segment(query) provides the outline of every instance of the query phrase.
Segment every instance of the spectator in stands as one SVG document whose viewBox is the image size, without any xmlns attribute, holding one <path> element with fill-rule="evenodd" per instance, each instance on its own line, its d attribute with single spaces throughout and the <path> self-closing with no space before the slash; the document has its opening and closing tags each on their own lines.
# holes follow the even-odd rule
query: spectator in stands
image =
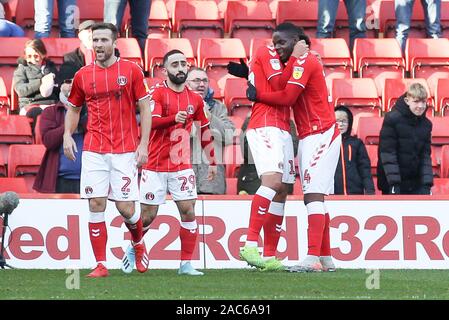
<svg viewBox="0 0 449 320">
<path fill-rule="evenodd" d="M 415 0 L 395 0 L 396 29 L 396 38 L 401 46 L 403 52 L 405 52 L 405 48 L 411 22 L 413 7 Z M 441 8 L 441 0 L 421 0 L 425 16 L 426 30 L 427 36 L 431 38 L 441 38 L 441 26 L 440 22 Z"/>
<path fill-rule="evenodd" d="M 76 157 L 74 161 L 69 160 L 64 154 L 63 145 L 64 123 L 67 101 L 72 85 L 72 79 L 68 79 L 61 85 L 60 102 L 45 109 L 41 114 L 40 127 L 36 130 L 41 130 L 42 138 L 46 150 L 33 186 L 36 191 L 44 193 L 80 193 L 81 157 Z M 82 150 L 87 114 L 84 106 L 80 116 L 80 121 L 73 137 L 76 143 L 78 150 Z"/>
<path fill-rule="evenodd" d="M 378 188 L 385 194 L 430 194 L 430 190 L 433 184 L 433 177 L 431 157 L 431 139 L 432 123 L 426 116 L 426 110 L 427 92 L 423 85 L 418 83 L 411 84 L 405 94 L 399 98 L 391 111 L 386 114 L 384 120 L 380 133 L 377 170 L 378 180 Z"/>
<path fill-rule="evenodd" d="M 60 68 L 59 72 L 57 76 L 57 82 L 60 86 L 66 79 L 72 79 L 77 71 L 82 67 L 90 63 L 94 60 L 94 55 L 92 39 L 92 32 L 91 28 L 96 22 L 92 20 L 87 20 L 78 25 L 78 37 L 80 41 L 80 47 L 71 52 L 65 54 L 63 59 L 63 63 Z"/>
<path fill-rule="evenodd" d="M 237 186 L 238 194 L 244 195 L 248 194 L 252 195 L 256 193 L 261 184 L 261 181 L 258 175 L 250 149 L 247 141 L 246 134 L 247 129 L 250 118 L 251 111 L 247 116 L 242 126 L 242 131 L 240 137 L 240 144 L 242 151 L 244 162 L 240 167 L 238 177 L 238 182 Z M 294 149 L 294 156 L 296 157 L 298 150 L 298 138 L 296 128 L 294 122 L 290 119 L 290 132 L 292 136 L 293 147 Z M 289 185 L 289 189 L 288 193 L 291 194 L 293 193 L 293 184 Z"/>
<path fill-rule="evenodd" d="M 25 47 L 25 56 L 18 59 L 18 66 L 14 72 L 13 79 L 14 88 L 19 98 L 20 115 L 25 115 L 36 120 L 37 116 L 41 113 L 44 108 L 59 101 L 55 88 L 55 76 L 57 72 L 55 64 L 45 56 L 47 52 L 44 43 L 39 39 L 34 39 L 26 42 Z"/>
<path fill-rule="evenodd" d="M 187 83 L 189 87 L 203 97 L 205 104 L 205 113 L 210 121 L 210 129 L 214 139 L 215 160 L 216 158 L 218 163 L 222 163 L 223 155 L 223 147 L 232 143 L 235 127 L 233 123 L 228 117 L 226 105 L 217 100 L 213 99 L 214 91 L 209 86 L 209 80 L 206 72 L 202 68 L 193 67 L 188 71 Z M 192 136 L 192 166 L 196 176 L 197 194 L 226 194 L 225 168 L 223 164 L 217 164 L 217 174 L 213 180 L 207 180 L 209 165 L 201 147 L 201 142 L 198 137 L 196 127 L 193 125 Z"/>
<path fill-rule="evenodd" d="M 351 53 L 356 38 L 365 38 L 366 26 L 365 22 L 366 8 L 366 0 L 344 0 L 348 16 L 350 33 L 350 49 Z M 320 0 L 318 6 L 318 17 L 316 38 L 331 38 L 333 35 L 339 2 L 339 0 Z"/>
<path fill-rule="evenodd" d="M 76 15 L 79 15 L 79 10 L 77 6 L 77 0 L 57 0 L 58 12 L 58 22 L 60 33 L 60 37 L 65 38 L 71 38 L 75 37 L 75 24 L 79 21 L 75 21 Z M 34 0 L 35 18 L 35 22 L 34 29 L 36 39 L 49 37 L 52 26 L 53 16 L 53 10 L 54 0 Z"/>
<path fill-rule="evenodd" d="M 353 115 L 349 108 L 342 106 L 335 107 L 336 120 L 339 130 L 342 135 L 342 143 L 339 161 L 336 170 L 334 180 L 334 194 L 375 194 L 375 190 L 371 172 L 371 163 L 365 146 L 362 140 L 356 137 L 351 135 L 353 120 Z"/>
<path fill-rule="evenodd" d="M 21 27 L 10 21 L 6 19 L 5 9 L 5 5 L 11 0 L 0 0 L 0 37 L 24 37 L 25 35 L 24 31 Z"/>
<path fill-rule="evenodd" d="M 133 36 L 137 39 L 141 50 L 142 56 L 144 55 L 146 38 L 148 34 L 148 22 L 151 6 L 151 0 L 132 0 L 134 1 L 129 1 L 131 18 L 131 27 Z M 127 2 L 127 0 L 104 0 L 104 22 L 108 22 L 114 24 L 120 31 Z"/>
</svg>

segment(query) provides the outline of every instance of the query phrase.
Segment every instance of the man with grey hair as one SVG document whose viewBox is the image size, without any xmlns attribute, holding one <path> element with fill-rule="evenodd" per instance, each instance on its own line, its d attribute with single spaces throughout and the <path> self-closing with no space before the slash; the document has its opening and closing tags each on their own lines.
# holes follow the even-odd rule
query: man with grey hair
<svg viewBox="0 0 449 320">
<path fill-rule="evenodd" d="M 226 106 L 219 101 L 213 98 L 214 93 L 213 89 L 209 87 L 209 80 L 207 74 L 203 69 L 196 67 L 192 67 L 189 71 L 187 81 L 188 87 L 203 97 L 206 107 L 205 112 L 210 121 L 210 125 L 211 133 L 214 138 L 214 146 L 217 163 L 224 162 L 218 160 L 223 159 L 223 147 L 232 143 L 233 136 L 235 131 L 235 127 L 233 123 L 229 118 Z M 192 166 L 196 176 L 197 190 L 198 194 L 224 194 L 226 190 L 225 168 L 223 164 L 217 164 L 217 175 L 214 180 L 207 180 L 208 166 L 207 160 L 201 149 L 201 142 L 194 126 L 192 132 Z"/>
</svg>

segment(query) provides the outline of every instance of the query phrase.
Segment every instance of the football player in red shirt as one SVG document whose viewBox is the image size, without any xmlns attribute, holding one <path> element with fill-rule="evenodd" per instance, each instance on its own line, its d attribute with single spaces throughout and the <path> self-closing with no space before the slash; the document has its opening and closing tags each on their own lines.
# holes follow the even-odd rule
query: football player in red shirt
<svg viewBox="0 0 449 320">
<path fill-rule="evenodd" d="M 145 86 L 143 73 L 140 67 L 135 63 L 116 57 L 114 51 L 116 47 L 117 31 L 114 25 L 99 23 L 92 26 L 93 48 L 96 54 L 96 60 L 78 71 L 75 75 L 71 92 L 68 101 L 69 107 L 66 115 L 63 147 L 64 153 L 68 159 L 74 160 L 79 154 L 72 136 L 78 124 L 82 105 L 87 103 L 88 120 L 82 156 L 81 189 L 81 197 L 89 200 L 90 217 L 89 222 L 89 234 L 97 264 L 97 266 L 87 277 L 104 277 L 109 275 L 105 265 L 106 253 L 107 231 L 105 221 L 105 212 L 107 199 L 113 200 L 132 236 L 132 241 L 136 254 L 136 266 L 139 272 L 145 272 L 148 267 L 148 259 L 142 235 L 142 219 L 135 209 L 135 203 L 138 199 L 137 167 L 146 163 L 148 156 L 148 144 L 151 127 L 151 115 L 149 95 Z M 135 106 L 139 107 L 141 120 L 141 135 L 139 140 Z"/>
<path fill-rule="evenodd" d="M 283 270 L 284 268 L 281 262 L 276 259 L 276 251 L 280 236 L 284 213 L 284 209 L 288 191 L 288 184 L 294 184 L 296 175 L 295 169 L 293 145 L 290 133 L 290 106 L 274 108 L 269 104 L 258 101 L 253 104 L 251 116 L 246 134 L 257 171 L 261 179 L 261 185 L 254 196 L 252 201 L 249 225 L 245 246 L 240 249 L 240 257 L 250 265 L 265 270 Z M 299 29 L 290 23 L 283 23 L 277 26 L 273 35 L 273 44 L 277 41 L 282 44 L 282 55 L 272 46 L 264 46 L 258 49 L 256 53 L 251 59 L 248 80 L 263 91 L 269 92 L 282 89 L 291 75 L 292 66 L 296 59 L 308 50 L 308 45 L 304 42 L 299 41 Z M 264 231 L 264 238 L 263 259 L 259 254 L 257 244 L 262 226 Z"/>
<path fill-rule="evenodd" d="M 298 152 L 301 181 L 304 195 L 304 201 L 308 214 L 308 256 L 298 265 L 291 271 L 335 271 L 335 267 L 331 257 L 329 232 L 330 228 L 330 220 L 328 211 L 324 203 L 324 196 L 333 192 L 335 170 L 338 162 L 341 139 L 336 123 L 334 110 L 328 101 L 328 94 L 322 65 L 318 57 L 308 52 L 295 60 L 287 85 L 283 90 L 273 92 L 263 91 L 249 83 L 247 93 L 248 98 L 253 101 L 263 102 L 276 108 L 283 108 L 287 106 L 293 106 L 294 117 L 298 132 L 299 141 Z M 280 50 L 282 43 L 274 40 L 275 48 L 281 56 L 287 53 Z"/>
<path fill-rule="evenodd" d="M 149 160 L 143 167 L 140 186 L 140 200 L 144 234 L 149 230 L 150 226 L 157 214 L 159 205 L 165 203 L 166 193 L 169 191 L 178 208 L 181 218 L 180 236 L 181 244 L 181 263 L 177 274 L 194 275 L 203 275 L 203 273 L 193 268 L 190 261 L 197 242 L 198 230 L 195 215 L 195 201 L 197 197 L 195 175 L 190 160 L 190 131 L 194 123 L 199 125 L 201 132 L 201 144 L 210 163 L 207 179 L 211 180 L 215 178 L 217 170 L 214 154 L 213 137 L 209 130 L 209 120 L 206 115 L 203 98 L 186 86 L 188 67 L 185 55 L 180 50 L 172 50 L 165 55 L 163 59 L 164 71 L 167 77 L 165 81 L 150 89 L 153 124 L 149 145 Z M 133 249 L 129 247 L 127 251 L 128 261 L 132 261 Z M 121 269 L 125 272 L 131 272 L 132 268 L 127 267 L 125 259 Z"/>
</svg>

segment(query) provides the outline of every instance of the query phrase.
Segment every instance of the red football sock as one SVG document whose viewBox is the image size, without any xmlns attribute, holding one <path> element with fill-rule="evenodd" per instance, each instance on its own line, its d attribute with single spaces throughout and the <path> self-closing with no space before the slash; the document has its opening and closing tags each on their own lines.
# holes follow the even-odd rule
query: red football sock
<svg viewBox="0 0 449 320">
<path fill-rule="evenodd" d="M 150 225 L 146 226 L 148 227 L 143 227 L 142 230 L 142 237 L 149 231 L 150 227 Z"/>
<path fill-rule="evenodd" d="M 264 246 L 263 255 L 266 257 L 272 257 L 276 255 L 276 251 L 277 247 L 280 237 L 282 229 L 282 225 L 284 213 L 284 203 L 276 202 L 272 202 L 270 206 L 269 212 L 266 217 L 263 227 L 264 231 Z"/>
<path fill-rule="evenodd" d="M 253 198 L 251 205 L 251 209 L 249 225 L 247 235 L 247 241 L 253 241 L 257 242 L 262 227 L 271 202 L 276 193 L 275 191 L 270 188 L 264 186 L 260 186 Z"/>
<path fill-rule="evenodd" d="M 182 222 L 180 228 L 181 252 L 181 261 L 190 261 L 192 257 L 197 242 L 198 230 L 195 222 Z"/>
<path fill-rule="evenodd" d="M 98 223 L 89 222 L 89 234 L 91 243 L 95 257 L 97 262 L 106 262 L 106 245 L 108 236 L 105 221 L 102 222 L 96 222 Z"/>
<path fill-rule="evenodd" d="M 321 247 L 325 222 L 325 218 L 324 214 L 316 213 L 318 214 L 309 214 L 308 217 L 308 255 L 320 256 L 321 252 Z"/>
<path fill-rule="evenodd" d="M 330 241 L 330 218 L 329 213 L 326 213 L 325 216 L 325 223 L 324 228 L 322 241 L 321 248 L 321 256 L 330 256 L 331 254 Z"/>
<path fill-rule="evenodd" d="M 138 243 L 142 240 L 143 234 L 143 227 L 142 220 L 139 216 L 139 218 L 136 223 L 129 223 L 125 222 L 125 224 L 129 231 L 130 231 L 133 243 Z"/>
</svg>

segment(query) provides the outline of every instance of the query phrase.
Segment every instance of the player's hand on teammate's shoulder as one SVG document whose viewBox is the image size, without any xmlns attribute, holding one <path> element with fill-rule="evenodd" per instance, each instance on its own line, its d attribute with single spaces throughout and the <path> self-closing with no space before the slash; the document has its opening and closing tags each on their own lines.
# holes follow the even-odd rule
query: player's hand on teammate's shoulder
<svg viewBox="0 0 449 320">
<path fill-rule="evenodd" d="M 249 100 L 255 102 L 257 99 L 257 93 L 256 88 L 249 80 L 247 83 L 248 87 L 246 91 L 246 95 L 248 99 Z"/>
<path fill-rule="evenodd" d="M 299 40 L 295 45 L 293 49 L 292 56 L 298 58 L 299 58 L 309 51 L 309 47 L 305 41 L 303 40 Z"/>
<path fill-rule="evenodd" d="M 187 112 L 185 111 L 180 111 L 176 114 L 175 118 L 175 122 L 178 123 L 185 123 L 187 118 Z"/>
<path fill-rule="evenodd" d="M 217 175 L 217 166 L 215 165 L 209 165 L 208 170 L 207 180 L 212 181 L 210 180 L 214 180 Z"/>
</svg>

